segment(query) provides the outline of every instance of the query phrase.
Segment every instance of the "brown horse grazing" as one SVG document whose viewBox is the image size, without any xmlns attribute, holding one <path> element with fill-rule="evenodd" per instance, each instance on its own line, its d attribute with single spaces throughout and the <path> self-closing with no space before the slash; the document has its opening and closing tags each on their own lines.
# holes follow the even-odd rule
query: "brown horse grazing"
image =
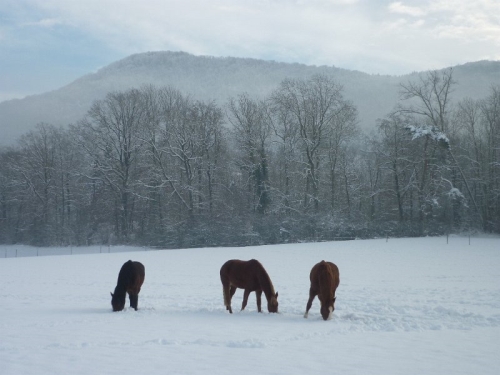
<svg viewBox="0 0 500 375">
<path fill-rule="evenodd" d="M 227 309 L 232 314 L 231 303 L 231 299 L 237 288 L 244 289 L 244 293 L 241 311 L 246 307 L 249 294 L 255 290 L 258 312 L 261 312 L 261 296 L 263 291 L 265 295 L 268 303 L 268 311 L 271 313 L 278 313 L 278 293 L 274 291 L 274 287 L 268 274 L 260 262 L 254 259 L 248 261 L 236 260 L 228 260 L 220 269 L 220 276 L 223 288 L 224 303 Z"/>
<path fill-rule="evenodd" d="M 140 262 L 128 260 L 121 268 L 118 277 L 117 285 L 113 294 L 111 292 L 112 300 L 111 302 L 113 311 L 119 311 L 123 310 L 125 305 L 126 293 L 129 293 L 130 306 L 137 311 L 138 307 L 138 296 L 145 277 L 145 268 Z"/>
<path fill-rule="evenodd" d="M 312 305 L 313 299 L 317 294 L 321 304 L 320 312 L 324 320 L 331 319 L 334 308 L 334 304 L 336 299 L 335 294 L 336 290 L 340 283 L 339 276 L 339 269 L 334 263 L 326 262 L 324 260 L 314 265 L 310 273 L 310 278 L 311 284 L 309 294 L 309 299 L 307 303 L 304 319 L 308 317 L 308 312 Z"/>
</svg>

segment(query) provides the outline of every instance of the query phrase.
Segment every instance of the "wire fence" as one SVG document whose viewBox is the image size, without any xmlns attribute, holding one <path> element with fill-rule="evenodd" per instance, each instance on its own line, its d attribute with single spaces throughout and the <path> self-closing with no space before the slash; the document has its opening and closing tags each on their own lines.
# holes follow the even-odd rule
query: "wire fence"
<svg viewBox="0 0 500 375">
<path fill-rule="evenodd" d="M 157 248 L 125 246 L 116 246 L 108 245 L 84 247 L 73 246 L 63 247 L 36 247 L 21 245 L 18 246 L 12 245 L 0 246 L 0 257 L 5 258 L 30 257 L 63 255 L 76 255 L 87 254 L 110 253 L 132 252 L 143 251 L 153 251 L 160 250 Z"/>
<path fill-rule="evenodd" d="M 134 252 L 143 251 L 151 251 L 166 250 L 168 249 L 154 246 L 150 247 L 129 246 L 121 245 L 101 245 L 85 247 L 72 246 L 64 247 L 36 247 L 24 245 L 0 245 L 0 258 L 34 257 L 53 255 L 68 255 L 108 253 Z M 466 236 L 449 235 L 449 234 L 443 237 L 443 244 L 452 244 L 457 240 L 467 240 L 470 246 L 474 237 L 470 235 Z M 347 241 L 356 240 L 356 237 L 335 237 L 332 241 Z M 386 236 L 385 238 L 386 242 L 390 241 L 392 237 Z"/>
</svg>

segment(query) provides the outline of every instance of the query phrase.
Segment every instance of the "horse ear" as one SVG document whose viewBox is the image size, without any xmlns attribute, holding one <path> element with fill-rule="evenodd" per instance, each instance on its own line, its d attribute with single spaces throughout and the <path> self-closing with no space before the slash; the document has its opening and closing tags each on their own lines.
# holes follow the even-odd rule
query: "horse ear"
<svg viewBox="0 0 500 375">
<path fill-rule="evenodd" d="M 110 294 L 113 298 L 114 296 L 112 292 L 111 291 Z"/>
</svg>

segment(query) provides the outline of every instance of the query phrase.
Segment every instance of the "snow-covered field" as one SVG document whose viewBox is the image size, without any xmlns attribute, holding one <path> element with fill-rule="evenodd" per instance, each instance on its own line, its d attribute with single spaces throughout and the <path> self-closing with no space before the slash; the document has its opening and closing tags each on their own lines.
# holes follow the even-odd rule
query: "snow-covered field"
<svg viewBox="0 0 500 375">
<path fill-rule="evenodd" d="M 374 240 L 252 247 L 149 251 L 102 253 L 102 248 L 78 249 L 89 254 L 28 257 L 1 257 L 15 247 L 0 247 L 0 374 L 178 374 L 440 374 L 499 374 L 500 367 L 500 238 L 474 238 L 450 237 L 449 242 L 442 238 Z M 259 259 L 270 275 L 279 296 L 279 314 L 257 313 L 254 292 L 250 296 L 246 311 L 239 312 L 243 292 L 239 289 L 233 299 L 233 314 L 226 313 L 218 270 L 227 259 Z M 307 320 L 303 318 L 308 295 L 310 268 L 322 258 L 336 263 L 341 271 L 334 319 L 323 322 L 319 313 L 319 303 L 316 298 Z M 146 278 L 139 299 L 139 312 L 129 309 L 114 314 L 111 309 L 109 292 L 114 290 L 119 269 L 128 258 L 145 264 Z"/>
</svg>

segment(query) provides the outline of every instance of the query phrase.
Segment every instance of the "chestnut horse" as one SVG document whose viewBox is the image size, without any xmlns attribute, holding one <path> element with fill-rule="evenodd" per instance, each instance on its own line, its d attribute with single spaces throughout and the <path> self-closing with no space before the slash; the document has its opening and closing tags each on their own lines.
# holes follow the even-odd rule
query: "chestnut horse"
<svg viewBox="0 0 500 375">
<path fill-rule="evenodd" d="M 126 293 L 129 293 L 130 306 L 137 311 L 138 305 L 138 296 L 145 277 L 145 268 L 140 262 L 128 260 L 121 268 L 118 277 L 117 285 L 113 294 L 111 292 L 112 300 L 111 302 L 113 311 L 119 311 L 123 310 L 125 305 Z"/>
<path fill-rule="evenodd" d="M 317 294 L 321 304 L 320 312 L 324 320 L 331 319 L 334 308 L 334 304 L 336 299 L 335 294 L 336 290 L 339 285 L 339 269 L 334 263 L 326 262 L 324 260 L 314 265 L 310 273 L 310 278 L 311 284 L 309 292 L 309 299 L 307 303 L 304 319 L 308 317 L 308 312 L 312 305 L 313 299 Z"/>
<path fill-rule="evenodd" d="M 220 268 L 220 276 L 223 288 L 224 303 L 227 309 L 232 314 L 231 303 L 231 299 L 237 288 L 244 289 L 244 293 L 241 311 L 246 307 L 250 292 L 255 291 L 257 303 L 258 312 L 261 312 L 261 296 L 263 291 L 265 295 L 268 303 L 268 311 L 271 313 L 278 313 L 278 293 L 274 291 L 274 287 L 268 274 L 260 262 L 254 259 L 247 261 L 235 260 L 229 260 Z"/>
</svg>

